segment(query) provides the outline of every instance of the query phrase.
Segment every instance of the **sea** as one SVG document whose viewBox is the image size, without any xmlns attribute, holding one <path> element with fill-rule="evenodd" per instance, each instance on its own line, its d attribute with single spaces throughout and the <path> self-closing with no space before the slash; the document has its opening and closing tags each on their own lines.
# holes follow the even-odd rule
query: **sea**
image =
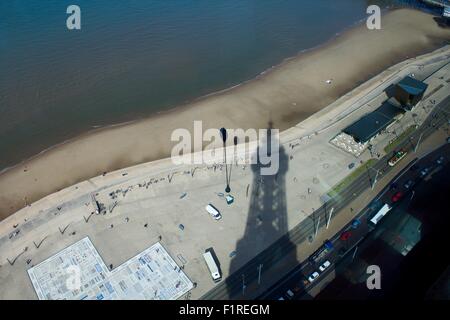
<svg viewBox="0 0 450 320">
<path fill-rule="evenodd" d="M 366 8 L 374 3 L 385 9 L 398 5 L 417 6 L 419 1 L 381 0 L 2 0 L 0 4 L 0 172 L 55 146 L 94 129 L 129 122 L 169 110 L 203 96 L 238 85 L 253 78 L 293 56 L 320 45 L 367 18 Z M 68 29 L 66 20 L 73 15 L 66 9 L 75 4 L 80 10 L 80 29 Z"/>
</svg>

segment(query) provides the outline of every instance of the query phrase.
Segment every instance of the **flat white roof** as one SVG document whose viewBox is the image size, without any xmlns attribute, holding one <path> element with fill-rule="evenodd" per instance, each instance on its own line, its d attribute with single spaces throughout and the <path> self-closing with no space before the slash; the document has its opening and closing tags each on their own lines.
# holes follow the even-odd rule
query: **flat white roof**
<svg viewBox="0 0 450 320">
<path fill-rule="evenodd" d="M 106 266 L 88 237 L 86 237 L 66 248 L 37 265 L 29 269 L 28 273 L 37 295 L 40 300 L 76 300 L 83 299 L 94 300 L 139 299 L 162 300 L 172 300 L 177 299 L 193 288 L 193 284 L 185 274 L 178 266 L 159 242 L 150 247 L 111 271 Z"/>
</svg>

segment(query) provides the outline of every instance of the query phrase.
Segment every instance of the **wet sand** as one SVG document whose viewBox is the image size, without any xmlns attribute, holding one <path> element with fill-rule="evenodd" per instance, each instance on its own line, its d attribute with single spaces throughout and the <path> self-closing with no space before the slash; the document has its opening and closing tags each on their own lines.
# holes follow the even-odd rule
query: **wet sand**
<svg viewBox="0 0 450 320">
<path fill-rule="evenodd" d="M 401 9 L 382 15 L 382 30 L 369 31 L 363 24 L 348 31 L 320 47 L 286 61 L 255 79 L 232 89 L 203 98 L 165 113 L 130 123 L 92 131 L 40 154 L 0 174 L 0 219 L 7 217 L 24 206 L 58 190 L 101 173 L 169 156 L 174 143 L 169 140 L 173 130 L 179 128 L 193 129 L 193 120 L 203 120 L 203 130 L 210 128 L 265 128 L 270 120 L 274 127 L 283 130 L 295 125 L 331 103 L 344 94 L 388 67 L 400 61 L 435 49 L 450 39 L 450 30 L 441 29 L 431 15 L 408 9 Z M 330 85 L 326 83 L 326 79 L 334 79 Z"/>
</svg>

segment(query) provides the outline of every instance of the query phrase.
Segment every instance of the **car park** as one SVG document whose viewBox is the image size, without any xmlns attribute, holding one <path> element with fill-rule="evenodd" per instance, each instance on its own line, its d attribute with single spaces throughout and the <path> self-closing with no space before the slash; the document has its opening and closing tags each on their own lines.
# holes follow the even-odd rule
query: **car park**
<svg viewBox="0 0 450 320">
<path fill-rule="evenodd" d="M 319 268 L 320 271 L 323 272 L 331 265 L 331 262 L 328 260 L 324 262 Z"/>
<path fill-rule="evenodd" d="M 319 276 L 319 273 L 316 271 L 314 272 L 308 277 L 308 281 L 311 283 L 316 280 Z"/>
</svg>

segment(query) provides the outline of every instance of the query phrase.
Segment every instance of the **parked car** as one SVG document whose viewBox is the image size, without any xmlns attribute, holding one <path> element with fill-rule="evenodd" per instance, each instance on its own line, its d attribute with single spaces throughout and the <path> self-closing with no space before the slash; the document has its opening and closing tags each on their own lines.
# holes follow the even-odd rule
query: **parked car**
<svg viewBox="0 0 450 320">
<path fill-rule="evenodd" d="M 289 288 L 286 292 L 286 294 L 290 299 L 294 297 L 294 294 Z"/>
<path fill-rule="evenodd" d="M 357 229 L 361 223 L 362 222 L 358 219 L 355 219 L 353 220 L 351 225 L 353 229 Z"/>
<path fill-rule="evenodd" d="M 340 237 L 340 240 L 345 241 L 346 241 L 350 238 L 352 234 L 351 231 L 346 231 L 342 233 Z"/>
<path fill-rule="evenodd" d="M 354 168 L 355 164 L 356 163 L 350 163 L 348 166 L 349 170 L 350 169 Z"/>
<path fill-rule="evenodd" d="M 421 177 L 425 177 L 428 173 L 430 170 L 430 168 L 424 168 L 421 172 L 421 174 L 420 172 Z"/>
<path fill-rule="evenodd" d="M 442 155 L 440 158 L 436 160 L 436 163 L 440 165 L 444 162 L 444 158 Z"/>
<path fill-rule="evenodd" d="M 316 271 L 312 273 L 308 278 L 309 282 L 311 283 L 316 280 L 319 276 L 319 273 Z"/>
<path fill-rule="evenodd" d="M 219 211 L 211 204 L 209 204 L 206 206 L 206 210 L 215 220 L 219 220 L 221 219 L 221 215 Z"/>
<path fill-rule="evenodd" d="M 409 189 L 413 186 L 414 182 L 412 180 L 408 180 L 404 185 L 405 188 L 408 189 Z"/>
<path fill-rule="evenodd" d="M 327 260 L 327 261 L 324 262 L 319 268 L 320 271 L 323 272 L 331 265 L 331 262 Z"/>
<path fill-rule="evenodd" d="M 398 202 L 403 196 L 404 195 L 403 192 L 400 191 L 395 194 L 394 195 L 391 199 L 393 203 Z"/>
</svg>

